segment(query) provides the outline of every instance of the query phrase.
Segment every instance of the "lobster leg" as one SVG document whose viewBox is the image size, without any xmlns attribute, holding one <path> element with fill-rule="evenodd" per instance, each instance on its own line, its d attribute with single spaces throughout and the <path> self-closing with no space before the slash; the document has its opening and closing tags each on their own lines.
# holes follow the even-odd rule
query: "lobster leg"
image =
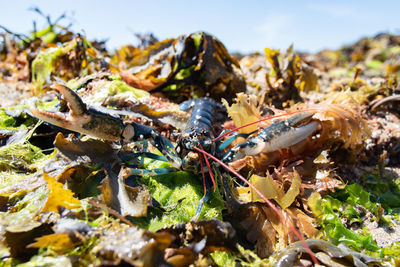
<svg viewBox="0 0 400 267">
<path fill-rule="evenodd" d="M 247 138 L 248 137 L 257 131 L 253 131 L 253 132 L 247 134 L 245 133 L 237 133 L 233 135 L 226 140 L 222 142 L 220 140 L 222 139 L 215 138 L 217 139 L 216 143 L 217 149 L 216 147 L 216 152 L 221 152 L 227 147 L 231 144 L 239 137 Z M 225 131 L 221 133 L 220 136 L 224 134 L 225 134 L 226 131 Z"/>
<path fill-rule="evenodd" d="M 176 172 L 178 170 L 175 168 L 164 168 L 146 169 L 142 169 L 130 168 L 130 171 L 132 175 L 142 176 L 147 175 L 156 175 L 167 174 L 172 172 Z"/>
<path fill-rule="evenodd" d="M 162 155 L 164 155 L 167 160 L 176 168 L 181 168 L 181 160 L 176 153 L 174 147 L 170 142 L 154 129 L 150 127 L 136 123 L 130 123 L 126 125 L 124 131 L 124 140 L 134 141 L 148 139 L 152 145 L 160 151 Z"/>
</svg>

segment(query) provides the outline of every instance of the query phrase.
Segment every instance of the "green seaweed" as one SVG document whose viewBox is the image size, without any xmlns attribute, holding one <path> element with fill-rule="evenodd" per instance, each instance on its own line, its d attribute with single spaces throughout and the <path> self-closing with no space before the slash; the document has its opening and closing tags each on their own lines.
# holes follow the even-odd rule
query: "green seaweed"
<svg viewBox="0 0 400 267">
<path fill-rule="evenodd" d="M 76 44 L 72 43 L 65 47 L 60 46 L 56 47 L 52 47 L 40 52 L 37 57 L 33 60 L 32 65 L 32 81 L 37 83 L 40 88 L 45 82 L 47 78 L 51 75 L 55 68 L 55 62 L 57 58 L 66 54 L 66 53 L 74 48 Z"/>
<path fill-rule="evenodd" d="M 348 209 L 347 203 L 343 203 L 339 200 L 329 196 L 322 198 L 319 195 L 319 199 L 315 201 L 309 199 L 310 208 L 317 217 L 322 227 L 322 231 L 327 238 L 336 245 L 342 242 L 346 243 L 350 247 L 358 251 L 365 249 L 372 252 L 376 252 L 380 249 L 369 234 L 365 235 L 358 234 L 346 228 L 343 224 L 340 217 L 348 217 L 353 213 L 345 211 Z"/>
<path fill-rule="evenodd" d="M 0 212 L 0 223 L 10 231 L 15 232 L 25 232 L 37 227 L 43 223 L 39 222 L 36 218 L 46 203 L 49 192 L 47 185 L 43 185 L 35 190 L 28 193 L 22 197 L 10 197 L 9 203 L 15 203 L 8 212 Z"/>
<path fill-rule="evenodd" d="M 124 81 L 115 79 L 115 80 L 110 81 L 108 87 L 108 91 L 109 95 L 116 95 L 116 94 L 128 92 L 133 93 L 133 95 L 137 98 L 148 97 L 150 94 L 147 92 L 143 90 L 132 87 L 125 83 Z"/>
<path fill-rule="evenodd" d="M 344 190 L 339 190 L 333 195 L 342 202 L 346 202 L 345 203 L 350 205 L 350 206 L 346 208 L 349 209 L 353 207 L 353 206 L 360 205 L 362 206 L 371 212 L 376 216 L 378 216 L 378 209 L 379 207 L 377 203 L 371 202 L 370 197 L 370 193 L 369 193 L 362 188 L 359 184 L 353 184 L 346 186 Z"/>
<path fill-rule="evenodd" d="M 367 211 L 376 215 L 370 219 L 375 220 L 379 215 L 379 204 L 371 201 L 370 194 L 357 184 L 347 185 L 344 189 L 338 191 L 331 196 L 329 195 L 322 198 L 318 193 L 314 193 L 309 199 L 309 206 L 318 219 L 321 226 L 324 237 L 328 239 L 336 245 L 342 242 L 346 243 L 351 248 L 358 251 L 364 251 L 371 255 L 383 257 L 386 256 L 393 256 L 399 253 L 398 245 L 394 244 L 393 246 L 386 248 L 380 248 L 373 239 L 371 235 L 364 230 L 357 233 L 347 228 L 343 221 L 344 220 L 351 224 L 358 222 L 361 223 L 366 214 L 357 210 L 357 207 L 361 207 Z"/>
<path fill-rule="evenodd" d="M 9 110 L 11 111 L 15 109 L 23 109 L 27 107 L 23 106 L 18 106 L 16 107 L 12 107 L 0 109 L 0 129 L 3 130 L 20 130 L 25 129 L 35 123 L 35 120 L 30 116 L 23 112 L 17 116 L 12 116 L 7 114 L 6 111 Z"/>
<path fill-rule="evenodd" d="M 239 245 L 236 245 L 240 253 L 234 254 L 232 252 L 224 251 L 215 251 L 209 254 L 214 262 L 217 266 L 249 266 L 256 267 L 267 266 L 271 266 L 271 259 L 268 258 L 264 259 L 259 258 L 255 253 L 250 250 L 246 249 Z"/>
<path fill-rule="evenodd" d="M 152 196 L 166 211 L 162 211 L 157 208 L 151 208 L 147 217 L 133 219 L 134 222 L 142 227 L 151 231 L 155 231 L 175 224 L 189 221 L 194 217 L 200 200 L 203 196 L 204 192 L 203 184 L 197 176 L 191 172 L 179 171 L 167 174 L 154 176 L 143 176 L 140 181 L 149 188 Z M 212 192 L 210 199 L 205 203 L 201 214 L 199 220 L 215 218 L 222 220 L 222 210 L 226 207 L 217 186 L 215 192 Z M 168 163 L 162 163 L 158 161 L 151 161 L 146 164 L 146 168 L 150 169 L 155 168 L 164 168 L 170 166 Z"/>
<path fill-rule="evenodd" d="M 69 80 L 67 83 L 67 87 L 68 87 L 75 91 L 86 90 L 84 89 L 89 81 L 93 80 L 94 85 L 95 89 L 92 90 L 96 93 L 89 95 L 85 95 L 85 102 L 89 104 L 98 103 L 102 103 L 106 101 L 106 99 L 112 96 L 116 98 L 120 97 L 125 98 L 132 98 L 137 99 L 149 97 L 151 95 L 146 91 L 135 88 L 122 81 L 121 76 L 117 74 L 115 75 L 111 75 L 97 79 L 96 75 L 88 75 L 86 79 L 83 80 L 78 78 Z"/>
<path fill-rule="evenodd" d="M 371 61 L 367 61 L 366 64 L 367 67 L 373 69 L 378 69 L 382 67 L 383 66 L 383 62 L 378 60 L 369 60 Z"/>
<path fill-rule="evenodd" d="M 363 182 L 367 191 L 371 194 L 371 199 L 373 202 L 377 202 L 381 204 L 387 214 L 396 215 L 400 212 L 400 177 L 393 178 L 385 177 L 382 178 L 379 174 L 375 173 L 368 173 L 363 178 Z"/>
<path fill-rule="evenodd" d="M 36 83 L 36 84 L 40 89 L 46 81 L 55 70 L 56 64 L 56 60 L 60 57 L 65 55 L 77 47 L 78 43 L 76 40 L 72 40 L 72 41 L 65 43 L 60 46 L 47 48 L 39 53 L 32 62 L 32 82 Z M 91 47 L 91 43 L 87 42 L 85 38 L 83 38 L 84 46 L 87 47 Z"/>
<path fill-rule="evenodd" d="M 0 147 L 0 172 L 4 172 L 2 176 L 2 181 L 1 185 L 3 186 L 7 185 L 7 177 L 13 177 L 14 174 L 21 173 L 30 173 L 34 172 L 43 167 L 48 161 L 50 159 L 54 157 L 56 152 L 54 152 L 49 155 L 44 154 L 40 148 L 33 145 L 28 142 L 29 139 L 33 133 L 40 124 L 39 122 L 34 128 L 27 133 L 25 135 L 20 141 L 12 144 Z"/>
<path fill-rule="evenodd" d="M 7 113 L 3 110 L 0 110 L 0 128 L 3 129 L 14 130 L 19 128 L 17 126 L 16 128 L 16 123 L 17 123 L 15 118 L 6 114 Z"/>
<path fill-rule="evenodd" d="M 22 40 L 24 41 L 21 41 L 25 43 L 29 43 L 32 41 L 36 38 L 40 38 L 43 42 L 48 43 L 53 43 L 55 42 L 57 38 L 57 34 L 55 31 L 55 25 L 50 25 L 45 28 L 41 30 L 32 32 L 29 36 Z"/>
<path fill-rule="evenodd" d="M 224 251 L 216 251 L 210 254 L 210 255 L 214 262 L 217 266 L 234 266 L 235 264 L 235 257 L 232 253 Z"/>
<path fill-rule="evenodd" d="M 37 128 L 41 123 L 39 122 L 29 131 L 18 142 L 0 147 L 0 175 L 1 179 L 0 186 L 0 194 L 7 195 L 18 193 L 19 182 L 23 184 L 24 180 L 27 185 L 37 179 L 36 172 L 41 169 L 46 165 L 54 158 L 57 152 L 55 151 L 49 154 L 45 154 L 40 148 L 33 145 L 28 141 Z M 15 127 L 20 126 L 14 122 L 11 126 Z M 7 191 L 11 190 L 11 192 Z"/>
</svg>

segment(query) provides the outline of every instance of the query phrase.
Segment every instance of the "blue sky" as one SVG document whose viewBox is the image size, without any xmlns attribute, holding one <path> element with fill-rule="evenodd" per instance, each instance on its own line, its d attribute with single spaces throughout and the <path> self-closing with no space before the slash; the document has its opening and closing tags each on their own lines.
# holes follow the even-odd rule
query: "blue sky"
<svg viewBox="0 0 400 267">
<path fill-rule="evenodd" d="M 342 45 L 351 43 L 364 36 L 372 36 L 380 32 L 388 32 L 400 34 L 400 1 L 391 0 L 377 1 L 368 0 L 360 1 L 345 0 L 331 1 L 316 0 L 292 1 L 259 1 L 243 0 L 217 1 L 219 0 L 185 1 L 158 1 L 86 0 L 50 1 L 38 0 L 34 1 L 21 0 L 17 1 L 3 1 L 1 8 L 0 24 L 16 32 L 26 33 L 32 30 L 32 21 L 36 20 L 39 28 L 45 25 L 45 20 L 27 8 L 37 6 L 46 14 L 51 14 L 53 20 L 65 11 L 72 17 L 73 29 L 78 32 L 84 31 L 89 39 L 108 39 L 108 48 L 115 48 L 121 45 L 137 42 L 132 32 L 152 32 L 160 39 L 178 36 L 182 34 L 200 31 L 206 31 L 214 35 L 223 42 L 230 52 L 240 52 L 247 53 L 255 51 L 262 51 L 266 47 L 285 49 L 293 43 L 296 50 L 315 52 L 325 48 L 338 48 Z"/>
</svg>

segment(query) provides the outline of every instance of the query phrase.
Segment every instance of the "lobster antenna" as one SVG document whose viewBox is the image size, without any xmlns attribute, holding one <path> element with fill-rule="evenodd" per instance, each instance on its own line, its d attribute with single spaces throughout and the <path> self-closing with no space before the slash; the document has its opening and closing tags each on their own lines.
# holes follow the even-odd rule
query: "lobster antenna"
<svg viewBox="0 0 400 267">
<path fill-rule="evenodd" d="M 203 163 L 202 156 L 205 157 L 203 153 L 202 155 L 200 152 L 197 152 L 198 154 L 201 167 L 201 171 L 203 179 L 204 193 L 203 198 L 206 194 L 207 190 L 205 179 L 205 176 L 203 168 L 204 168 Z"/>
<path fill-rule="evenodd" d="M 281 219 L 282 221 L 286 221 L 286 219 L 281 211 L 268 199 L 253 185 L 246 179 L 237 172 L 224 163 L 220 160 L 212 155 L 201 149 L 194 147 L 195 150 L 199 152 L 203 153 L 204 157 L 208 156 L 209 157 L 218 163 L 226 169 L 231 172 L 250 187 L 262 198 L 264 202 L 268 204 L 272 210 L 274 210 Z M 318 260 L 316 259 L 314 254 L 308 245 L 305 241 L 302 235 L 297 231 L 292 222 L 288 221 L 289 225 L 289 226 L 293 232 L 299 239 L 307 250 L 315 265 L 319 264 Z"/>
<path fill-rule="evenodd" d="M 207 167 L 209 171 L 210 176 L 213 184 L 214 189 L 214 193 L 216 190 L 216 183 L 213 175 L 212 170 L 210 166 L 209 162 L 206 156 L 207 155 L 202 154 L 206 162 Z M 201 146 L 201 150 L 205 151 L 202 148 Z"/>
<path fill-rule="evenodd" d="M 260 122 L 276 118 L 287 116 L 303 112 L 315 110 L 317 109 L 307 109 L 305 110 L 301 110 L 288 113 L 284 114 L 276 115 L 267 117 L 251 123 L 249 123 L 233 129 L 219 136 L 213 140 L 214 142 L 218 140 L 227 135 L 231 134 L 231 133 L 243 128 L 245 128 L 245 127 L 260 123 Z"/>
</svg>

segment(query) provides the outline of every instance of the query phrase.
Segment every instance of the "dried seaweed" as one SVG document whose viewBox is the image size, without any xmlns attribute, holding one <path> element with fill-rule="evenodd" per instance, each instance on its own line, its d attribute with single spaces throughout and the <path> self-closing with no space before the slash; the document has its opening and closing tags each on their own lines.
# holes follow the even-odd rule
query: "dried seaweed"
<svg viewBox="0 0 400 267">
<path fill-rule="evenodd" d="M 107 50 L 103 41 L 92 41 L 62 25 L 67 16 L 62 15 L 54 21 L 35 7 L 35 12 L 47 19 L 47 26 L 25 34 L 17 34 L 2 26 L 0 36 L 0 94 L 3 107 L 13 102 L 16 106 L 0 110 L 0 253 L 5 266 L 72 265 L 206 266 L 210 265 L 227 266 L 287 266 L 299 263 L 312 266 L 313 262 L 303 246 L 308 245 L 320 263 L 329 266 L 339 263 L 351 266 L 398 264 L 400 238 L 399 215 L 400 200 L 398 158 L 400 136 L 398 106 L 400 37 L 384 34 L 365 39 L 337 50 L 325 50 L 313 55 L 295 52 L 292 45 L 284 52 L 266 48 L 265 55 L 255 54 L 241 57 L 239 61 L 211 34 L 200 32 L 159 41 L 151 34 L 138 35 L 139 45 L 126 45 L 113 52 Z M 40 124 L 26 111 L 28 102 L 38 103 L 37 99 L 18 99 L 45 91 L 40 108 L 63 111 L 69 109 L 64 100 L 59 101 L 44 89 L 55 81 L 65 84 L 74 89 L 85 102 L 124 120 L 138 122 L 154 128 L 174 143 L 185 128 L 190 111 L 181 111 L 177 104 L 183 100 L 206 96 L 224 104 L 231 120 L 222 125 L 212 125 L 216 137 L 221 127 L 230 130 L 239 127 L 240 136 L 222 151 L 216 149 L 213 156 L 220 157 L 233 146 L 244 142 L 248 135 L 255 136 L 264 128 L 300 114 L 310 114 L 293 127 L 301 127 L 310 123 L 317 125 L 316 130 L 296 143 L 271 152 L 248 156 L 229 165 L 248 179 L 255 189 L 244 186 L 217 163 L 213 167 L 218 181 L 198 220 L 191 221 L 205 189 L 195 173 L 180 171 L 162 175 L 134 176 L 131 168 L 149 169 L 171 167 L 170 163 L 138 157 L 136 153 L 142 151 L 158 153 L 156 149 L 143 142 L 124 141 L 111 143 L 78 134 L 65 138 L 71 132 L 46 124 Z M 300 245 L 293 229 L 297 229 L 307 240 Z M 261 192 L 273 205 L 266 205 L 254 189 Z M 338 244 L 345 242 L 353 251 Z M 274 205 L 282 215 L 275 213 Z"/>
</svg>

